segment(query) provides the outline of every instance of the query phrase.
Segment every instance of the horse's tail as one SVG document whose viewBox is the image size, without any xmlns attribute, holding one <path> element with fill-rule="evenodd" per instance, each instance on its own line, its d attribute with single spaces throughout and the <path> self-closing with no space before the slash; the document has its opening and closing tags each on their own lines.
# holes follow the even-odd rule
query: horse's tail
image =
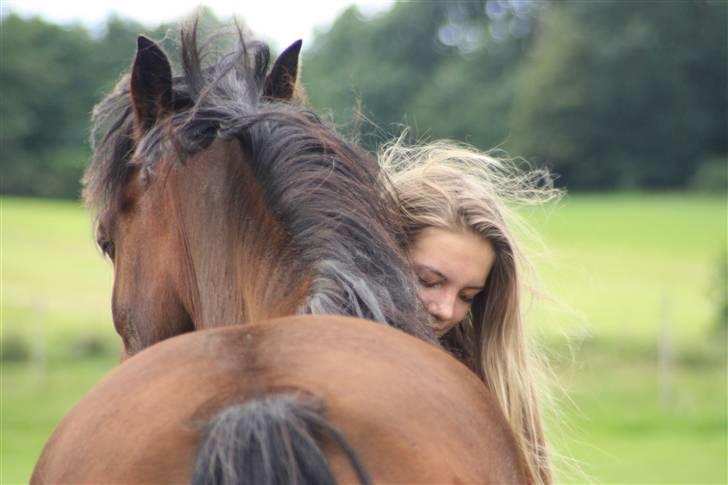
<svg viewBox="0 0 728 485">
<path fill-rule="evenodd" d="M 250 400 L 241 404 L 227 407 L 209 420 L 194 466 L 192 480 L 193 485 L 234 484 L 269 485 L 306 484 L 335 484 L 336 481 L 318 441 L 324 434 L 330 435 L 346 455 L 361 484 L 371 484 L 371 479 L 354 452 L 341 433 L 325 420 L 313 406 L 294 396 L 277 395 Z"/>
</svg>

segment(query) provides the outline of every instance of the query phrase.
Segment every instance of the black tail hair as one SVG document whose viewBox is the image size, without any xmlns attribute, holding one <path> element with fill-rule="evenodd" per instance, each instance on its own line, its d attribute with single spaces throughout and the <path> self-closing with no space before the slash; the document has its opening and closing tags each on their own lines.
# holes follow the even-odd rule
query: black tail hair
<svg viewBox="0 0 728 485">
<path fill-rule="evenodd" d="M 371 479 L 344 436 L 322 417 L 318 409 L 298 397 L 290 395 L 276 395 L 251 400 L 244 403 L 227 407 L 210 419 L 194 465 L 192 480 L 193 485 L 223 484 L 280 485 L 335 484 L 336 480 L 317 441 L 324 433 L 328 433 L 344 451 L 361 484 L 371 484 Z"/>
</svg>

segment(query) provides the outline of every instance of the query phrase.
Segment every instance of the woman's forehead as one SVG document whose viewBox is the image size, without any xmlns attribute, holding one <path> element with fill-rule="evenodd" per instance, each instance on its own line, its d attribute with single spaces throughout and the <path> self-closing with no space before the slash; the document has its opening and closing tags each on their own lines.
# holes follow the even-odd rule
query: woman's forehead
<svg viewBox="0 0 728 485">
<path fill-rule="evenodd" d="M 446 229 L 434 228 L 428 228 L 421 232 L 410 248 L 409 256 L 416 269 L 426 269 L 437 272 L 461 287 L 482 287 L 495 259 L 495 253 L 490 242 L 472 233 L 451 231 Z"/>
</svg>

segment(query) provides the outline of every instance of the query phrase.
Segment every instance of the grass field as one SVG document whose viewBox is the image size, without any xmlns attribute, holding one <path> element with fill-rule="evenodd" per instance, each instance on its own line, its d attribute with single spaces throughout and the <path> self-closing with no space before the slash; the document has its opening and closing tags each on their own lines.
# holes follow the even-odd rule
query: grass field
<svg viewBox="0 0 728 485">
<path fill-rule="evenodd" d="M 556 393 L 558 414 L 548 417 L 562 482 L 625 483 L 727 483 L 725 340 L 717 330 L 719 297 L 726 281 L 719 278 L 722 254 L 726 251 L 726 207 L 723 198 L 679 195 L 582 195 L 567 198 L 555 207 L 525 214 L 544 240 L 544 247 L 530 250 L 541 277 L 540 289 L 550 299 L 536 299 L 528 318 L 551 359 L 557 380 L 566 393 Z M 0 198 L 2 275 L 0 305 L 2 329 L 0 483 L 26 483 L 37 456 L 54 426 L 71 407 L 115 363 L 119 345 L 110 319 L 111 267 L 95 250 L 89 218 L 77 203 Z M 659 334 L 670 353 L 669 372 L 661 383 L 657 363 Z"/>
</svg>

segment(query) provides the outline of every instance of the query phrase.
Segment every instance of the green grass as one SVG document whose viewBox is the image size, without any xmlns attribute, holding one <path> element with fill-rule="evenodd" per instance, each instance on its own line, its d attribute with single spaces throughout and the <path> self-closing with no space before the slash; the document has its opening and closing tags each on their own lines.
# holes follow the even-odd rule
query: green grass
<svg viewBox="0 0 728 485">
<path fill-rule="evenodd" d="M 717 278 L 721 256 L 726 252 L 726 204 L 721 198 L 674 194 L 656 196 L 632 195 L 612 195 L 568 197 L 555 208 L 530 214 L 530 221 L 551 251 L 535 258 L 542 277 L 544 290 L 555 302 L 539 302 L 533 321 L 535 325 L 544 325 L 544 333 L 582 336 L 631 338 L 649 345 L 664 324 L 676 340 L 702 339 L 707 331 L 717 323 L 717 298 L 720 287 Z"/>
<path fill-rule="evenodd" d="M 624 351 L 613 341 L 586 344 L 576 352 L 576 361 L 562 360 L 556 367 L 558 379 L 573 403 L 561 402 L 556 416 L 551 415 L 549 421 L 557 452 L 577 460 L 578 466 L 557 459 L 561 469 L 560 478 L 566 482 L 584 482 L 586 477 L 597 483 L 726 483 L 726 443 L 726 386 L 725 347 L 717 342 L 705 342 L 696 349 L 686 349 L 675 356 L 666 383 L 661 383 L 653 352 L 635 347 Z M 700 352 L 698 359 L 690 352 Z"/>
<path fill-rule="evenodd" d="M 726 432 L 726 382 L 725 337 L 718 333 L 718 297 L 727 282 L 717 279 L 726 249 L 726 204 L 723 198 L 678 194 L 652 196 L 632 195 L 584 195 L 568 197 L 554 208 L 526 213 L 527 219 L 542 238 L 547 250 L 531 251 L 541 277 L 541 290 L 551 299 L 535 301 L 529 320 L 552 351 L 563 356 L 556 358 L 557 378 L 575 404 L 565 403 L 559 407 L 560 419 L 552 419 L 552 427 L 560 436 L 556 451 L 576 459 L 580 467 L 562 466 L 561 480 L 572 482 L 590 480 L 599 483 L 724 483 L 728 480 Z M 658 336 L 664 329 L 672 356 L 668 399 L 662 402 L 657 363 Z"/>
<path fill-rule="evenodd" d="M 528 250 L 541 276 L 541 288 L 551 299 L 536 299 L 527 319 L 553 359 L 556 377 L 570 399 L 562 396 L 557 415 L 548 417 L 554 451 L 569 458 L 558 459 L 561 481 L 603 483 L 723 483 L 727 482 L 725 336 L 716 332 L 719 261 L 726 248 L 726 204 L 722 198 L 675 194 L 636 195 L 581 195 L 567 198 L 554 208 L 526 212 L 527 219 L 541 235 L 548 251 Z M 2 362 L 2 417 L 0 443 L 0 483 L 25 483 L 45 441 L 64 414 L 116 361 L 119 344 L 110 319 L 111 267 L 96 251 L 89 217 L 78 203 L 1 198 L 0 202 L 2 271 L 0 298 L 1 336 L 4 342 L 25 342 L 31 360 L 18 363 Z M 672 356 L 668 387 L 660 387 L 657 363 L 658 334 L 665 328 Z M 105 355 L 93 358 L 84 357 L 83 341 L 102 342 Z M 669 391 L 666 401 L 660 398 L 665 388 Z"/>
<path fill-rule="evenodd" d="M 2 432 L 0 436 L 0 448 L 2 452 L 0 460 L 0 483 L 5 484 L 27 483 L 39 454 L 53 429 L 80 398 L 111 368 L 115 365 L 118 359 L 108 357 L 104 358 L 70 360 L 52 360 L 45 364 L 41 363 L 37 365 L 3 363 L 2 374 Z"/>
<path fill-rule="evenodd" d="M 0 245 L 2 256 L 2 289 L 0 300 L 2 311 L 3 335 L 21 335 L 55 353 L 65 349 L 77 335 L 90 333 L 117 345 L 110 315 L 110 300 L 113 274 L 110 263 L 102 259 L 96 247 L 90 219 L 78 202 L 65 202 L 1 198 L 0 211 L 2 219 L 2 237 Z"/>
</svg>

